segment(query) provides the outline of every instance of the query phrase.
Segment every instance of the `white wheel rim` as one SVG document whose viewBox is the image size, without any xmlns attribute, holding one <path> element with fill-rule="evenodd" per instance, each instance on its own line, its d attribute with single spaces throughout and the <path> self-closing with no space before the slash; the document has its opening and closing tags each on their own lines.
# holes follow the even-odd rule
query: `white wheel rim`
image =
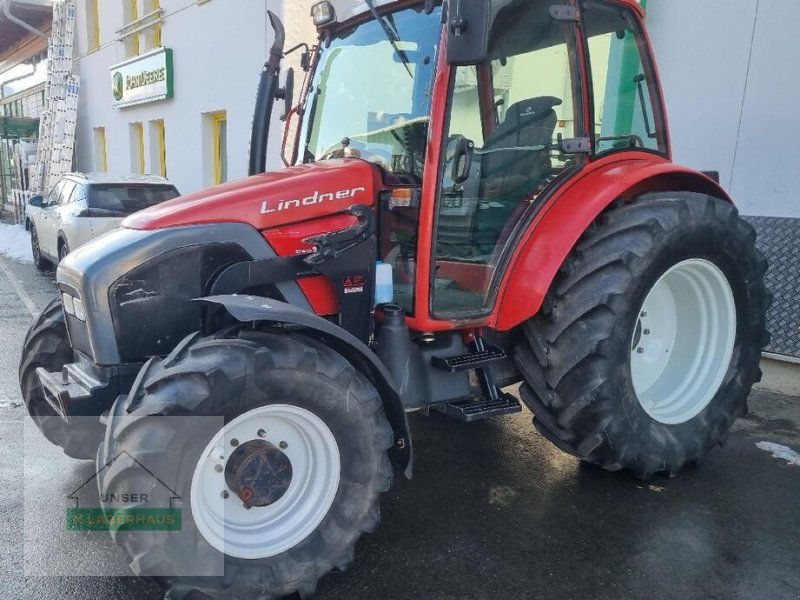
<svg viewBox="0 0 800 600">
<path fill-rule="evenodd" d="M 192 515 L 199 532 L 212 547 L 230 556 L 246 559 L 260 559 L 276 555 L 297 545 L 315 530 L 329 511 L 339 486 L 341 465 L 338 445 L 328 426 L 314 414 L 297 406 L 276 404 L 257 408 L 242 414 L 219 431 L 205 449 L 197 465 L 192 479 L 191 492 Z M 263 439 L 281 449 L 291 463 L 292 473 L 291 482 L 282 497 L 269 506 L 245 508 L 243 501 L 228 487 L 224 471 L 218 472 L 218 464 L 224 468 L 235 449 L 230 442 L 236 439 L 240 444 Z"/>
<path fill-rule="evenodd" d="M 686 422 L 701 413 L 715 396 L 728 371 L 734 350 L 737 322 L 734 295 L 726 276 L 717 266 L 707 260 L 693 259 L 676 264 L 658 280 L 646 297 L 632 338 L 630 363 L 633 386 L 643 411 L 658 422 L 672 425 Z"/>
</svg>

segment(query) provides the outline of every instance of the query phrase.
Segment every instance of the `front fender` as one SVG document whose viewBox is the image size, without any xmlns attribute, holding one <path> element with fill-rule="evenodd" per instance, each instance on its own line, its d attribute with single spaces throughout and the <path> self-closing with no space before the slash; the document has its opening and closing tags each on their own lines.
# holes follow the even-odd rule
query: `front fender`
<svg viewBox="0 0 800 600">
<path fill-rule="evenodd" d="M 730 197 L 714 180 L 699 172 L 679 166 L 658 157 L 642 153 L 632 157 L 598 162 L 556 193 L 535 216 L 513 254 L 500 288 L 494 322 L 489 325 L 501 331 L 509 330 L 535 315 L 540 309 L 555 276 L 569 254 L 592 222 L 617 199 L 629 201 L 644 193 L 658 191 L 687 191 L 698 192 L 731 201 Z"/>
<path fill-rule="evenodd" d="M 314 334 L 317 339 L 343 356 L 375 386 L 381 397 L 387 418 L 394 431 L 395 445 L 389 452 L 394 467 L 403 471 L 407 478 L 411 478 L 413 458 L 412 444 L 408 422 L 396 387 L 391 375 L 375 353 L 357 338 L 342 328 L 308 311 L 283 302 L 262 297 L 242 295 L 219 295 L 198 299 L 198 301 L 224 307 L 232 317 L 243 323 L 262 322 L 284 323 L 302 327 Z"/>
</svg>

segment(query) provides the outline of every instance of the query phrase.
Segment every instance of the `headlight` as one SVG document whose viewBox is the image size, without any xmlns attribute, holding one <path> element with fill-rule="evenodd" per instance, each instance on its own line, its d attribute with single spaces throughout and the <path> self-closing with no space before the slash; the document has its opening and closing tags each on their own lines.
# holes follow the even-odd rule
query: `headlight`
<svg viewBox="0 0 800 600">
<path fill-rule="evenodd" d="M 62 304 L 65 312 L 70 315 L 74 316 L 75 314 L 73 297 L 68 294 L 64 293 L 62 296 Z"/>
<path fill-rule="evenodd" d="M 62 293 L 62 304 L 66 314 L 73 316 L 82 321 L 85 321 L 86 317 L 85 308 L 83 302 L 79 299 L 74 297 L 67 293 Z"/>
<path fill-rule="evenodd" d="M 315 27 L 322 27 L 334 21 L 335 19 L 335 11 L 331 1 L 325 0 L 314 5 L 311 10 L 311 14 Z"/>
<path fill-rule="evenodd" d="M 85 308 L 83 302 L 78 298 L 73 299 L 74 312 L 74 316 L 81 321 L 85 321 L 86 317 Z"/>
</svg>

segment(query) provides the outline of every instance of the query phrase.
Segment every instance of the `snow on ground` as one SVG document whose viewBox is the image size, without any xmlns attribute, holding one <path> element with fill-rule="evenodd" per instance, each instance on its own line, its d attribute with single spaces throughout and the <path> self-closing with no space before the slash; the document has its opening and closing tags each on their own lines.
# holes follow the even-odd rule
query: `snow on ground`
<svg viewBox="0 0 800 600">
<path fill-rule="evenodd" d="M 770 442 L 763 441 L 755 444 L 758 448 L 771 453 L 774 458 L 781 459 L 793 465 L 800 466 L 800 454 L 786 446 Z"/>
<path fill-rule="evenodd" d="M 17 225 L 0 223 L 0 254 L 12 259 L 28 262 L 33 262 L 31 247 L 30 235 L 22 225 Z"/>
</svg>

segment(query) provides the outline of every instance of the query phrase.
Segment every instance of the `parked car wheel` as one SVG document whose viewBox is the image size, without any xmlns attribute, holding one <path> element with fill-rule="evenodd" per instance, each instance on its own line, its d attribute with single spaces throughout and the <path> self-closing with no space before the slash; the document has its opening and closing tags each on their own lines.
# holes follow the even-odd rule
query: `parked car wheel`
<svg viewBox="0 0 800 600">
<path fill-rule="evenodd" d="M 45 259 L 42 255 L 38 237 L 38 233 L 35 225 L 31 225 L 31 244 L 34 264 L 36 268 L 42 271 L 45 271 L 52 267 L 52 265 L 49 260 Z"/>
<path fill-rule="evenodd" d="M 60 238 L 58 246 L 58 255 L 59 263 L 64 260 L 65 257 L 69 254 L 70 250 L 68 244 L 64 238 Z"/>
</svg>

